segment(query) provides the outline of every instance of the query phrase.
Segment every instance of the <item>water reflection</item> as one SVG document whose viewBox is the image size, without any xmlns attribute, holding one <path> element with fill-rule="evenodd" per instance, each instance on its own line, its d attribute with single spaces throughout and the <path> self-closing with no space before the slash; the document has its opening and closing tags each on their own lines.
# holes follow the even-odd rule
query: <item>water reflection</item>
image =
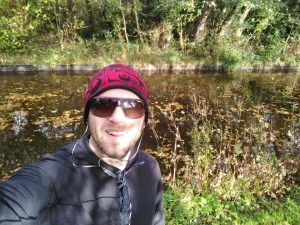
<svg viewBox="0 0 300 225">
<path fill-rule="evenodd" d="M 152 114 L 151 123 L 155 125 L 155 133 L 148 129 L 143 142 L 143 147 L 156 155 L 159 144 L 173 145 L 173 134 L 168 131 L 164 113 L 173 111 L 174 120 L 178 126 L 182 127 L 186 145 L 188 146 L 188 132 L 192 121 L 189 114 L 192 108 L 191 99 L 193 95 L 201 98 L 211 106 L 210 112 L 200 108 L 199 115 L 203 117 L 207 116 L 224 115 L 238 127 L 244 124 L 258 123 L 277 132 L 281 132 L 284 138 L 288 138 L 293 145 L 292 149 L 299 148 L 299 132 L 285 133 L 284 131 L 295 129 L 300 130 L 299 102 L 300 98 L 300 79 L 294 74 L 244 74 L 238 77 L 222 74 L 212 74 L 182 73 L 177 74 L 155 73 L 141 73 L 149 86 L 151 109 Z M 0 75 L 0 178 L 5 177 L 18 167 L 36 160 L 46 153 L 53 152 L 62 145 L 79 137 L 84 132 L 84 126 L 82 120 L 82 105 L 84 92 L 91 73 L 87 73 L 80 75 L 71 74 L 65 75 L 49 73 L 22 75 L 18 74 L 12 75 Z"/>
<path fill-rule="evenodd" d="M 28 123 L 26 117 L 26 115 L 24 111 L 20 110 L 21 111 L 15 111 L 15 115 L 13 117 L 13 125 L 14 135 L 17 136 L 19 135 L 22 130 L 24 130 L 24 128 L 27 124 Z"/>
</svg>

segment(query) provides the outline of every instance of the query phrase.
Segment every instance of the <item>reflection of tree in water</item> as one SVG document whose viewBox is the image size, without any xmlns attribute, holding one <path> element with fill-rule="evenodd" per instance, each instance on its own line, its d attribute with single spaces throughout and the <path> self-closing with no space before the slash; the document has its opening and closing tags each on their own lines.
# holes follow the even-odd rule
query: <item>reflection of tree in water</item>
<svg viewBox="0 0 300 225">
<path fill-rule="evenodd" d="M 24 111 L 20 110 L 21 111 L 16 111 L 14 116 L 13 117 L 13 125 L 14 135 L 18 136 L 23 129 L 24 131 L 24 127 L 28 124 L 28 122 L 26 118 L 26 113 Z"/>
<path fill-rule="evenodd" d="M 54 124 L 44 119 L 42 119 L 38 127 L 38 132 L 42 133 L 45 137 L 50 138 L 55 138 L 68 137 L 66 138 L 72 137 L 74 136 L 76 131 L 78 127 L 78 124 L 76 123 L 61 124 L 60 126 L 54 126 Z"/>
<path fill-rule="evenodd" d="M 42 75 L 24 76 L 1 76 L 0 79 L 0 167 L 0 178 L 6 177 L 19 167 L 35 161 L 40 158 L 46 153 L 54 151 L 65 143 L 72 140 L 80 135 L 81 131 L 78 125 L 82 123 L 82 114 L 81 110 L 82 104 L 82 97 L 88 80 L 88 76 L 61 76 L 57 75 L 41 74 Z"/>
</svg>

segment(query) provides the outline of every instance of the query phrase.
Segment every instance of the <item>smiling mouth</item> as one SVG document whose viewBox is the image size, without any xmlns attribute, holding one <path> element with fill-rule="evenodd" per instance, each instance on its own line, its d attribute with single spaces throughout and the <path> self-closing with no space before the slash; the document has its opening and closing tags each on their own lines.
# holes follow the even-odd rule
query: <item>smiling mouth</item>
<svg viewBox="0 0 300 225">
<path fill-rule="evenodd" d="M 107 130 L 109 131 L 105 131 L 110 135 L 115 137 L 119 137 L 124 135 L 127 133 L 124 131 L 111 130 Z"/>
</svg>

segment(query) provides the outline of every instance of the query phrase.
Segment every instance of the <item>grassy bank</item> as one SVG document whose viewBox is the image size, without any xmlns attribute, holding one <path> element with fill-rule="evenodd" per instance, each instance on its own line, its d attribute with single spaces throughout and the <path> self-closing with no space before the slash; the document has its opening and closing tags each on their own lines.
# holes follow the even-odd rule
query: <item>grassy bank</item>
<svg viewBox="0 0 300 225">
<path fill-rule="evenodd" d="M 263 58 L 255 54 L 249 50 L 244 50 L 225 42 L 220 43 L 212 48 L 211 46 L 204 48 L 200 46 L 191 46 L 184 52 L 180 50 L 175 44 L 166 49 L 158 49 L 146 44 L 138 44 L 132 43 L 128 45 L 122 41 L 108 40 L 104 41 L 80 40 L 79 41 L 60 44 L 54 43 L 51 44 L 39 43 L 34 44 L 25 50 L 11 54 L 5 53 L 0 53 L 0 65 L 32 65 L 37 66 L 44 65 L 51 66 L 65 64 L 94 64 L 100 67 L 111 63 L 118 62 L 133 64 L 144 65 L 150 64 L 155 66 L 168 65 L 203 65 L 218 66 L 222 65 L 222 69 L 229 71 L 237 71 L 245 68 L 277 66 L 284 67 L 297 67 L 299 63 L 299 57 L 292 55 L 272 56 Z"/>
<path fill-rule="evenodd" d="M 167 63 L 192 62 L 195 60 L 183 55 L 178 51 L 172 48 L 165 50 L 154 50 L 148 45 L 131 44 L 128 46 L 122 42 L 116 42 L 115 40 L 109 41 L 87 41 L 79 40 L 81 41 L 70 43 L 65 43 L 61 45 L 55 45 L 37 44 L 24 52 L 9 54 L 0 54 L 1 65 L 11 65 L 22 64 L 39 65 L 48 64 L 46 65 L 67 64 L 93 64 L 102 65 L 114 62 L 141 63 L 150 63 L 154 64 L 161 63 Z"/>
<path fill-rule="evenodd" d="M 166 212 L 166 219 L 169 225 L 192 224 L 260 224 L 295 225 L 299 223 L 300 219 L 300 186 L 294 186 L 284 198 L 279 199 L 263 198 L 265 197 L 256 198 L 245 194 L 236 199 L 227 200 L 223 198 L 216 193 L 200 193 L 196 194 L 198 191 L 191 186 L 189 187 L 178 184 L 175 188 L 166 190 L 164 197 Z"/>
</svg>

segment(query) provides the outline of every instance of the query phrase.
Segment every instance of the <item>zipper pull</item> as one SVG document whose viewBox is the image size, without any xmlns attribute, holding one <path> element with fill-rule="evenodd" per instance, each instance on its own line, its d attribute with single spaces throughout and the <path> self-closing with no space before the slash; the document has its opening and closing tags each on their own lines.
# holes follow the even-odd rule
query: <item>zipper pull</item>
<svg viewBox="0 0 300 225">
<path fill-rule="evenodd" d="M 105 168 L 106 167 L 101 167 L 104 172 L 108 175 L 114 178 L 118 177 L 115 175 L 117 174 L 115 174 L 111 171 Z"/>
<path fill-rule="evenodd" d="M 144 161 L 140 161 L 136 163 L 135 163 L 133 167 L 134 168 L 136 168 L 144 164 L 146 162 Z"/>
</svg>

